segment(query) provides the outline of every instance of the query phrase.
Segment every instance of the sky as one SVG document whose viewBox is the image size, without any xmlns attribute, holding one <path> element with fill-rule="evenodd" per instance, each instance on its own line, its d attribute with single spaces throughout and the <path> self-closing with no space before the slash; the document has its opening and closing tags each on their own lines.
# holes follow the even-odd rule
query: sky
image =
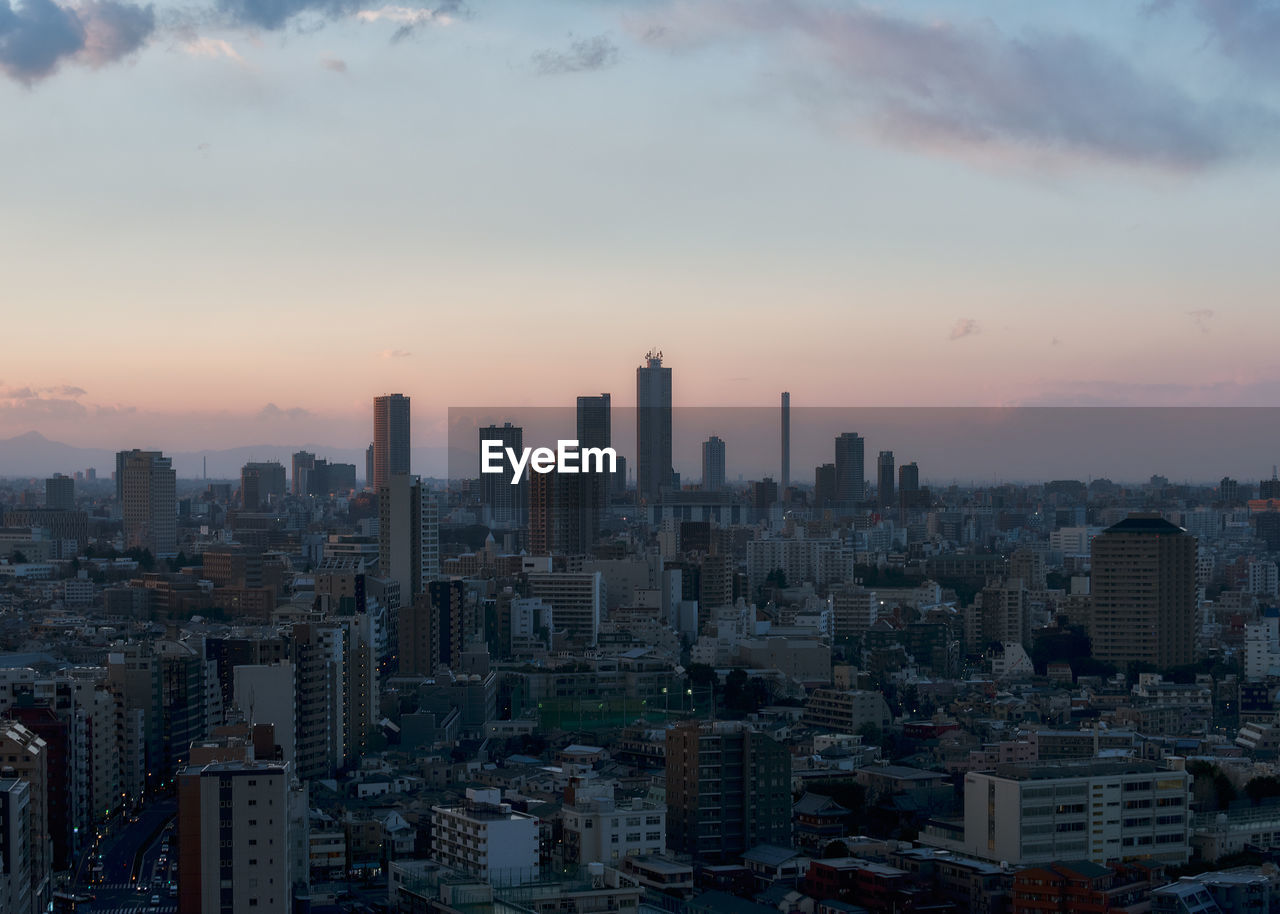
<svg viewBox="0 0 1280 914">
<path fill-rule="evenodd" d="M 1275 0 L 1090 0 L 1062 5 L 996 0 L 870 3 L 805 0 L 508 0 L 382 5 L 374 0 L 0 0 L 0 438 L 32 431 L 79 446 L 190 449 L 264 442 L 360 446 L 371 438 L 371 398 L 393 390 L 413 397 L 415 445 L 443 444 L 450 405 L 570 405 L 576 395 L 610 391 L 619 405 L 634 403 L 634 370 L 651 347 L 663 350 L 679 406 L 770 406 L 785 388 L 795 406 L 1271 405 L 1280 393 L 1273 328 L 1280 224 L 1280 3 Z"/>
</svg>

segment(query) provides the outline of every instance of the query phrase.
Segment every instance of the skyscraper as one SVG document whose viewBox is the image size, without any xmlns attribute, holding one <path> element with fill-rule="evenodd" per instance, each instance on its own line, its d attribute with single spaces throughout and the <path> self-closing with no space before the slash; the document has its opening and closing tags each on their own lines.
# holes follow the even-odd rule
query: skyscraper
<svg viewBox="0 0 1280 914">
<path fill-rule="evenodd" d="M 725 441 L 714 435 L 705 440 L 702 446 L 702 488 L 707 491 L 719 491 L 725 487 Z"/>
<path fill-rule="evenodd" d="M 374 435 L 373 488 L 377 492 L 392 475 L 410 473 L 410 398 L 398 393 L 376 397 L 374 401 Z"/>
<path fill-rule="evenodd" d="M 780 485 L 783 490 L 787 489 L 790 485 L 790 392 L 781 392 L 781 464 Z"/>
<path fill-rule="evenodd" d="M 365 457 L 365 472 L 364 485 L 366 489 L 373 489 L 374 469 L 374 446 L 371 441 L 366 450 Z"/>
<path fill-rule="evenodd" d="M 864 499 L 865 487 L 864 439 L 856 433 L 850 432 L 842 434 L 835 439 L 836 497 L 842 510 L 849 510 Z"/>
<path fill-rule="evenodd" d="M 837 497 L 836 476 L 836 465 L 828 463 L 815 467 L 815 481 L 813 506 L 816 511 L 821 512 L 832 507 Z"/>
<path fill-rule="evenodd" d="M 309 488 L 307 475 L 315 466 L 317 454 L 300 450 L 292 455 L 292 462 L 291 491 L 294 496 L 303 496 L 309 494 Z"/>
<path fill-rule="evenodd" d="M 877 501 L 882 509 L 887 509 L 895 505 L 894 478 L 894 455 L 892 451 L 879 451 L 877 466 Z"/>
<path fill-rule="evenodd" d="M 606 448 L 612 446 L 611 425 L 611 396 L 607 392 L 596 396 L 581 396 L 577 398 L 577 437 L 581 448 Z M 584 479 L 579 500 L 583 502 L 582 507 L 584 514 L 581 522 L 587 547 L 593 545 L 600 532 L 611 493 L 617 485 L 617 480 L 609 473 L 594 473 Z"/>
<path fill-rule="evenodd" d="M 50 509 L 63 510 L 73 510 L 75 506 L 75 479 L 56 472 L 52 477 L 45 479 L 45 507 Z"/>
<path fill-rule="evenodd" d="M 257 511 L 281 500 L 286 490 L 285 468 L 281 463 L 274 462 L 249 462 L 242 467 L 241 480 L 241 501 L 245 511 Z"/>
<path fill-rule="evenodd" d="M 637 393 L 637 494 L 641 501 L 654 501 L 658 499 L 663 488 L 671 485 L 674 470 L 672 460 L 672 369 L 662 366 L 662 352 L 650 351 L 646 356 L 646 364 L 636 369 Z"/>
<path fill-rule="evenodd" d="M 527 469 L 519 483 L 511 484 L 515 474 L 510 462 L 504 458 L 501 462 L 501 473 L 480 473 L 481 489 L 481 502 L 488 510 L 490 524 L 496 528 L 507 529 L 520 528 L 526 524 L 528 516 L 528 490 L 530 473 Z M 479 453 L 484 454 L 484 441 L 499 441 L 503 449 L 510 449 L 519 455 L 523 450 L 523 428 L 507 422 L 500 426 L 486 426 L 479 429 Z"/>
<path fill-rule="evenodd" d="M 126 548 L 149 549 L 155 557 L 169 557 L 177 554 L 176 503 L 176 476 L 170 459 L 159 452 L 135 450 L 117 454 L 117 465 L 121 467 L 118 483 L 121 493 L 124 540 Z"/>
<path fill-rule="evenodd" d="M 1092 630 L 1094 658 L 1123 667 L 1131 662 L 1144 662 L 1161 671 L 1193 662 L 1197 607 L 1195 570 L 1197 554 L 1196 538 L 1156 514 L 1136 513 L 1105 530 L 1092 540 Z"/>
<path fill-rule="evenodd" d="M 378 489 L 379 509 L 379 575 L 398 581 L 402 601 L 407 605 L 417 595 L 425 592 L 427 583 L 439 573 L 438 505 L 430 492 L 417 476 L 397 473 Z"/>
<path fill-rule="evenodd" d="M 611 396 L 607 392 L 596 396 L 578 396 L 577 401 L 577 437 L 581 448 L 593 447 L 602 448 L 611 446 Z"/>
</svg>

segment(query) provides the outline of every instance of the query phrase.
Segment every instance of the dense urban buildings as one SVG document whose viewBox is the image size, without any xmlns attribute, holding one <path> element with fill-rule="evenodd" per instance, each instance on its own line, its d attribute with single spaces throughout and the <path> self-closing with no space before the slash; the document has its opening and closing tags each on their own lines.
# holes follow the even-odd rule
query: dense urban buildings
<svg viewBox="0 0 1280 914">
<path fill-rule="evenodd" d="M 1228 909 L 1280 889 L 1267 864 L 1280 828 L 1280 672 L 1280 500 L 1254 497 L 1268 482 L 1072 479 L 958 484 L 924 477 L 910 447 L 874 435 L 775 425 L 771 408 L 758 436 L 745 436 L 742 462 L 768 467 L 776 434 L 821 441 L 812 478 L 728 478 L 724 422 L 690 437 L 691 480 L 682 484 L 670 460 L 642 501 L 639 482 L 550 469 L 512 484 L 513 468 L 443 481 L 397 471 L 359 492 L 354 466 L 303 449 L 256 456 L 229 479 L 182 478 L 161 452 L 121 451 L 117 487 L 80 470 L 0 482 L 0 894 L 7 911 L 158 909 L 161 914 L 385 905 L 397 911 L 728 911 L 910 911 L 1175 910 L 1186 901 Z M 562 427 L 588 446 L 615 446 L 609 395 L 578 397 Z M 669 435 L 668 370 L 658 362 L 639 375 L 656 386 L 647 446 Z M 527 426 L 512 421 L 465 432 L 521 451 Z M 878 455 L 873 480 L 863 472 L 865 448 Z"/>
</svg>

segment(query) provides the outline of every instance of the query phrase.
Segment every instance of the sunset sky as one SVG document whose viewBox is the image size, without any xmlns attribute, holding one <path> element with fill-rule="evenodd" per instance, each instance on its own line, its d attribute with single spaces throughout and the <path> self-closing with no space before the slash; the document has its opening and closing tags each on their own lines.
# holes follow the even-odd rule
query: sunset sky
<svg viewBox="0 0 1280 914">
<path fill-rule="evenodd" d="M 1280 218 L 1280 5 L 1270 0 L 1101 0 L 1057 4 L 978 0 L 869 4 L 799 0 L 535 0 L 386 6 L 354 0 L 168 0 L 147 8 L 126 0 L 0 0 L 0 438 L 30 431 L 80 446 L 194 448 L 265 442 L 361 446 L 370 439 L 372 396 L 397 390 L 413 397 L 415 443 L 441 442 L 450 404 L 558 405 L 600 390 L 634 403 L 634 370 L 648 348 L 664 349 L 679 405 L 773 405 L 784 388 L 799 405 L 1193 404 L 1270 406 L 1280 398 L 1275 332 Z"/>
</svg>

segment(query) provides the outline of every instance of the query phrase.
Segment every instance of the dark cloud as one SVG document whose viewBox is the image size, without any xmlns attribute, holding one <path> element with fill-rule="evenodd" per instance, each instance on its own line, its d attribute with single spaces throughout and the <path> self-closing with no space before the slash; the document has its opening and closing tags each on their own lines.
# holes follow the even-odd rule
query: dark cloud
<svg viewBox="0 0 1280 914">
<path fill-rule="evenodd" d="M 1280 77 L 1280 4 L 1272 0 L 1191 0 L 1197 14 L 1211 30 L 1212 39 L 1220 52 L 1252 70 Z"/>
<path fill-rule="evenodd" d="M 1007 34 L 988 22 L 965 27 L 934 20 L 916 22 L 870 6 L 830 6 L 798 0 L 709 1 L 705 3 L 669 5 L 658 24 L 638 22 L 637 34 L 655 44 L 687 49 L 735 35 L 762 35 L 773 40 L 779 52 L 792 55 L 789 82 L 799 96 L 814 99 L 814 109 L 826 117 L 848 116 L 894 143 L 949 154 L 979 151 L 987 161 L 1003 155 L 1038 161 L 1055 158 L 1090 159 L 1182 170 L 1202 168 L 1232 156 L 1263 130 L 1274 130 L 1274 117 L 1193 98 L 1172 82 L 1145 75 L 1126 57 L 1083 35 L 1041 33 Z"/>
<path fill-rule="evenodd" d="M 618 48 L 606 35 L 602 34 L 592 37 L 572 40 L 567 50 L 543 50 L 533 55 L 533 64 L 539 73 L 546 75 L 594 71 L 605 69 L 616 63 L 618 56 Z"/>
<path fill-rule="evenodd" d="M 981 328 L 979 324 L 975 319 L 969 318 L 959 318 L 953 326 L 949 334 L 949 339 L 954 341 L 969 336 L 978 334 Z"/>
<path fill-rule="evenodd" d="M 305 419 L 312 415 L 310 411 L 300 407 L 286 408 L 282 409 L 273 403 L 267 403 L 258 414 L 258 418 L 272 420 L 280 419 L 287 420 Z"/>
<path fill-rule="evenodd" d="M 91 0 L 64 6 L 49 0 L 24 0 L 18 7 L 10 0 L 0 0 L 0 69 L 13 79 L 30 84 L 50 75 L 64 62 L 74 62 L 93 67 L 100 67 L 119 61 L 141 47 L 155 30 L 154 8 L 109 0 Z"/>
</svg>

